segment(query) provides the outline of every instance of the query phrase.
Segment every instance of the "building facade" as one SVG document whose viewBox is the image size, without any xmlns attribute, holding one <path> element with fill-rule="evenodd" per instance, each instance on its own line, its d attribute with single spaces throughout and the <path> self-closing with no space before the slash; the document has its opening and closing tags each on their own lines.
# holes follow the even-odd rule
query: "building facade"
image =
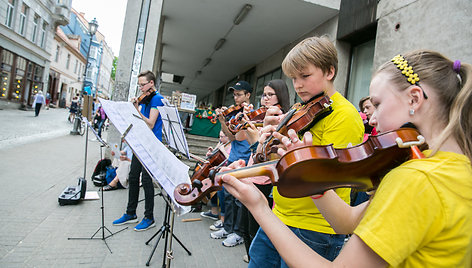
<svg viewBox="0 0 472 268">
<path fill-rule="evenodd" d="M 51 104 L 63 108 L 69 106 L 73 97 L 80 93 L 82 89 L 83 79 L 83 72 L 85 68 L 86 60 L 85 56 L 80 53 L 80 47 L 81 41 L 80 36 L 74 35 L 67 36 L 62 30 L 61 27 L 57 27 L 51 47 L 51 57 L 50 59 L 51 63 L 49 75 L 49 85 L 48 92 L 51 97 Z"/>
<path fill-rule="evenodd" d="M 81 40 L 80 47 L 80 51 L 84 57 L 88 58 L 88 67 L 83 80 L 84 91 L 87 95 L 100 96 L 108 99 L 111 91 L 111 71 L 113 59 L 113 53 L 110 47 L 106 43 L 104 35 L 97 31 L 90 41 L 89 26 L 89 22 L 85 19 L 84 14 L 72 9 L 69 24 L 61 27 L 65 34 L 79 36 Z"/>
<path fill-rule="evenodd" d="M 54 38 L 54 29 L 59 25 L 68 24 L 71 5 L 71 0 L 0 0 L 0 59 L 1 63 L 0 70 L 1 87 L 0 88 L 0 106 L 7 106 L 18 107 L 32 105 L 34 94 L 41 90 L 44 91 L 48 88 L 48 78 L 50 66 L 51 50 L 52 39 Z"/>
<path fill-rule="evenodd" d="M 96 76 L 94 84 L 96 85 L 96 95 L 100 97 L 109 99 L 111 95 L 114 86 L 114 82 L 111 77 L 111 74 L 114 56 L 112 49 L 108 45 L 105 40 L 105 37 L 100 33 L 97 34 L 97 39 L 100 43 L 100 51 L 101 49 L 100 57 L 100 61 L 98 70 L 98 74 Z"/>
</svg>

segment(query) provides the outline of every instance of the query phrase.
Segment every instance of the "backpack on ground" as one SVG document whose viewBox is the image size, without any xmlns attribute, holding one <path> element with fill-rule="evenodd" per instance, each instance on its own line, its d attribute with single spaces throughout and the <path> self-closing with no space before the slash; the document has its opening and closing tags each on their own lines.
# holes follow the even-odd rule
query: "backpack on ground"
<svg viewBox="0 0 472 268">
<path fill-rule="evenodd" d="M 92 181 L 95 186 L 103 186 L 107 185 L 106 177 L 107 173 L 107 167 L 111 165 L 111 163 L 112 163 L 110 159 L 105 158 L 100 160 L 99 160 L 97 164 L 91 177 Z"/>
</svg>

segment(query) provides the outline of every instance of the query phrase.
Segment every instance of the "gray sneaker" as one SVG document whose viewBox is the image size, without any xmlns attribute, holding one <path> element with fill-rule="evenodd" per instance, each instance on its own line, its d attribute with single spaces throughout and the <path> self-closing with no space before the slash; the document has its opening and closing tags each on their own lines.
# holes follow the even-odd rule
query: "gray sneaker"
<svg viewBox="0 0 472 268">
<path fill-rule="evenodd" d="M 215 224 L 210 225 L 209 229 L 213 231 L 218 231 L 222 229 L 223 228 L 223 224 L 221 220 L 219 220 L 214 223 Z"/>
<path fill-rule="evenodd" d="M 230 233 L 227 238 L 222 242 L 223 245 L 227 247 L 233 247 L 237 245 L 242 244 L 244 241 L 244 239 L 235 233 Z"/>
<path fill-rule="evenodd" d="M 228 234 L 223 228 L 219 230 L 211 233 L 210 236 L 211 238 L 216 239 L 220 239 L 225 238 L 229 235 Z"/>
</svg>

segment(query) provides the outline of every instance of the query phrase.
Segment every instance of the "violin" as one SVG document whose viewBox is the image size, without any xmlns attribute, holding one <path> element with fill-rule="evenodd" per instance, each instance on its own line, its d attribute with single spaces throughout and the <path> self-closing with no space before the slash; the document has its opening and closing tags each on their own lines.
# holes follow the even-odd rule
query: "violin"
<svg viewBox="0 0 472 268">
<path fill-rule="evenodd" d="M 207 194 L 221 189 L 221 175 L 229 174 L 239 179 L 256 176 L 268 176 L 273 185 L 277 186 L 278 192 L 283 196 L 290 198 L 299 198 L 323 193 L 328 190 L 342 187 L 371 190 L 376 188 L 379 184 L 381 179 L 392 169 L 410 159 L 424 157 L 420 151 L 428 148 L 424 138 L 415 128 L 401 128 L 396 130 L 370 137 L 363 143 L 350 148 L 336 149 L 331 145 L 323 146 L 317 146 L 313 145 L 300 147 L 288 152 L 279 159 L 242 168 L 218 173 L 214 173 L 197 185 L 179 184 L 174 191 L 174 197 L 177 202 L 183 205 L 189 205 L 199 201 Z"/>
<path fill-rule="evenodd" d="M 207 158 L 202 161 L 197 162 L 194 171 L 190 180 L 192 181 L 197 180 L 201 181 L 208 177 L 210 172 L 210 169 L 221 164 L 226 161 L 227 157 L 227 156 L 224 151 L 222 151 L 226 145 L 230 143 L 231 142 L 228 142 L 213 151 Z"/>
<path fill-rule="evenodd" d="M 142 103 L 147 96 L 150 96 L 157 91 L 155 90 L 157 89 L 152 88 L 148 89 L 145 93 L 144 91 L 137 99 L 137 103 L 140 104 Z M 147 94 L 148 93 L 150 94 Z"/>
<path fill-rule="evenodd" d="M 331 101 L 329 97 L 321 94 L 314 97 L 305 104 L 298 103 L 294 105 L 277 127 L 276 132 L 286 135 L 289 129 L 293 129 L 300 135 L 302 135 L 316 124 L 320 120 L 332 113 Z M 273 147 L 279 144 L 279 141 L 275 139 L 273 135 L 270 135 L 262 145 L 262 152 L 255 155 L 255 162 L 259 163 L 274 159 L 277 147 Z"/>
<path fill-rule="evenodd" d="M 263 125 L 263 121 L 265 117 L 268 108 L 264 106 L 256 110 L 246 113 L 241 114 L 238 116 L 232 119 L 228 122 L 228 129 L 234 134 L 243 129 L 247 129 L 248 125 L 249 125 L 248 122 L 243 123 L 241 122 L 245 115 L 248 117 L 249 121 L 250 121 L 258 127 Z M 280 108 L 282 107 L 278 104 L 274 106 L 276 106 Z"/>
<path fill-rule="evenodd" d="M 225 118 L 225 121 L 228 121 L 230 117 L 237 114 L 238 113 L 242 110 L 243 110 L 244 106 L 242 105 L 235 105 L 237 106 L 232 106 L 225 110 L 221 113 Z M 212 123 L 216 123 L 217 121 L 217 117 L 213 118 L 211 120 Z"/>
</svg>

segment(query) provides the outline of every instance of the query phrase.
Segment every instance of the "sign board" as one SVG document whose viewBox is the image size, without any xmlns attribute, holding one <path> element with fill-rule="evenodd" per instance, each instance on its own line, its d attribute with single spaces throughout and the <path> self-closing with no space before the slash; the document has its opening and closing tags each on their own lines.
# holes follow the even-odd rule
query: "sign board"
<svg viewBox="0 0 472 268">
<path fill-rule="evenodd" d="M 194 95 L 185 93 L 181 93 L 181 98 L 180 109 L 194 111 L 195 109 L 196 101 L 196 97 L 198 96 Z"/>
</svg>

